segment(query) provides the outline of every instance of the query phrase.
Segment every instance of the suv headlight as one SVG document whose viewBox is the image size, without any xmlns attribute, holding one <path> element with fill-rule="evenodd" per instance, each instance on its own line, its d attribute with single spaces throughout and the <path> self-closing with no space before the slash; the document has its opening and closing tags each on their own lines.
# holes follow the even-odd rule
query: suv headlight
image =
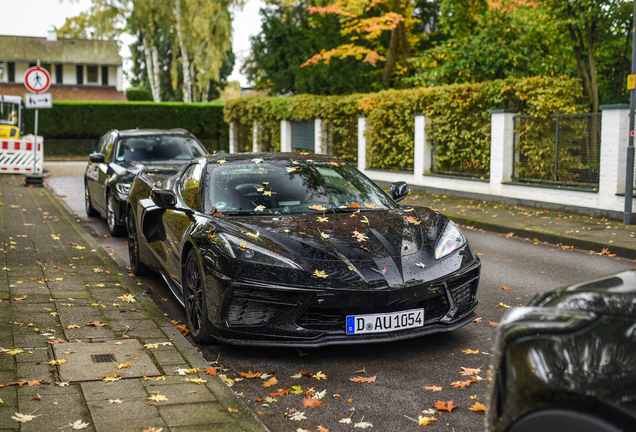
<svg viewBox="0 0 636 432">
<path fill-rule="evenodd" d="M 449 220 L 443 233 L 437 243 L 435 253 L 435 259 L 441 258 L 447 255 L 466 244 L 466 240 L 463 234 L 457 225 L 453 221 Z"/>
<path fill-rule="evenodd" d="M 266 265 L 297 269 L 302 269 L 298 264 L 274 252 L 268 250 L 260 246 L 244 240 L 231 234 L 222 233 L 217 235 L 222 241 L 225 248 L 229 255 L 236 259 L 247 262 Z"/>
<path fill-rule="evenodd" d="M 128 195 L 131 187 L 131 184 L 129 183 L 117 183 L 116 186 L 117 191 L 121 194 L 124 195 Z"/>
</svg>

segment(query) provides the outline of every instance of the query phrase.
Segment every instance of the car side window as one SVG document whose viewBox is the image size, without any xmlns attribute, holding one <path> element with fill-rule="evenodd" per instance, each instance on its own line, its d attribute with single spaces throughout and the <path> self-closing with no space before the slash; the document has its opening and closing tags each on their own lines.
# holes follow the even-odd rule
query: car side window
<svg viewBox="0 0 636 432">
<path fill-rule="evenodd" d="M 186 168 L 180 180 L 179 189 L 179 193 L 187 205 L 194 210 L 200 210 L 200 183 L 202 170 L 201 166 L 197 164 L 193 164 Z"/>
<path fill-rule="evenodd" d="M 115 136 L 111 134 L 106 140 L 103 151 L 101 152 L 103 153 L 105 157 L 105 161 L 109 161 L 111 160 L 112 152 L 114 146 Z"/>
</svg>

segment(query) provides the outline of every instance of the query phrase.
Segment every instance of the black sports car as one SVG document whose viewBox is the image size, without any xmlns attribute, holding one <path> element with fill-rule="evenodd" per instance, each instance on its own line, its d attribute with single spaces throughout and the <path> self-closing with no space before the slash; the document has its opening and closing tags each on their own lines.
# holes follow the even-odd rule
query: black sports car
<svg viewBox="0 0 636 432">
<path fill-rule="evenodd" d="M 630 271 L 539 295 L 526 307 L 515 308 L 507 313 L 499 324 L 493 351 L 493 360 L 489 373 L 491 380 L 490 408 L 487 417 L 487 431 L 528 432 L 534 431 L 557 432 L 612 432 L 636 430 L 636 272 Z"/>
<path fill-rule="evenodd" d="M 406 182 L 391 186 L 392 198 L 348 163 L 333 157 L 292 153 L 247 154 L 215 155 L 191 161 L 177 176 L 149 170 L 141 171 L 131 187 L 128 204 L 129 255 L 132 269 L 137 275 L 149 268 L 160 273 L 185 308 L 189 327 L 196 342 L 208 342 L 215 339 L 237 344 L 256 345 L 314 346 L 396 340 L 456 329 L 470 322 L 475 317 L 476 295 L 480 274 L 480 262 L 457 225 L 432 209 L 397 205 L 409 192 Z"/>
<path fill-rule="evenodd" d="M 184 129 L 160 130 L 148 129 L 142 130 L 137 129 L 124 131 L 112 130 L 106 133 L 99 142 L 97 152 L 90 154 L 85 176 L 85 206 L 87 215 L 92 217 L 102 215 L 106 218 L 109 232 L 113 237 L 125 234 L 125 207 L 130 186 L 137 172 L 147 167 L 154 169 L 168 169 L 177 172 L 190 160 L 206 155 L 207 151 L 195 137 Z"/>
</svg>

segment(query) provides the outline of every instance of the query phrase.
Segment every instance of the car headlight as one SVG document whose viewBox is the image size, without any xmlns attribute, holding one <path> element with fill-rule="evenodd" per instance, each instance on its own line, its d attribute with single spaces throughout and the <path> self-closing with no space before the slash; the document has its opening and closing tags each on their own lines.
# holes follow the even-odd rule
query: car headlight
<svg viewBox="0 0 636 432">
<path fill-rule="evenodd" d="M 463 234 L 459 228 L 453 221 L 449 220 L 443 233 L 437 242 L 435 253 L 435 259 L 441 258 L 449 254 L 462 246 L 467 242 Z"/>
<path fill-rule="evenodd" d="M 131 184 L 129 183 L 117 183 L 116 186 L 117 191 L 121 194 L 124 195 L 128 195 L 131 187 Z"/>
<path fill-rule="evenodd" d="M 259 264 L 296 269 L 303 269 L 298 264 L 278 254 L 268 250 L 260 246 L 229 234 L 223 233 L 218 235 L 228 253 L 234 258 L 242 261 Z"/>
</svg>

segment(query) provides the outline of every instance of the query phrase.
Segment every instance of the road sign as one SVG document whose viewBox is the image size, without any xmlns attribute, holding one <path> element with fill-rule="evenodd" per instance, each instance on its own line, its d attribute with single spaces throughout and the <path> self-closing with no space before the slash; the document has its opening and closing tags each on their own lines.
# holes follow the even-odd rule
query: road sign
<svg viewBox="0 0 636 432">
<path fill-rule="evenodd" d="M 51 81 L 50 74 L 44 69 L 39 66 L 35 66 L 27 70 L 24 81 L 25 86 L 30 92 L 38 94 L 45 92 L 49 88 Z"/>
<path fill-rule="evenodd" d="M 51 93 L 41 93 L 39 94 L 25 94 L 25 108 L 52 108 L 52 97 Z"/>
</svg>

